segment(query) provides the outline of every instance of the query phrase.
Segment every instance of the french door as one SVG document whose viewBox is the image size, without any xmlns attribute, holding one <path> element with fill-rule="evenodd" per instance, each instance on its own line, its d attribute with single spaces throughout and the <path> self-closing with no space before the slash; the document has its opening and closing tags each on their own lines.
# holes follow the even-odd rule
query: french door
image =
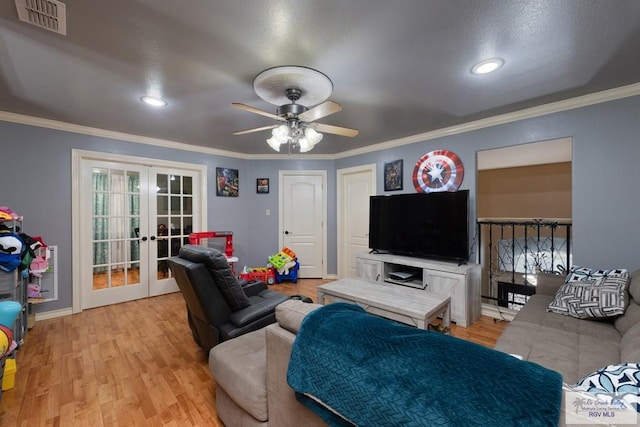
<svg viewBox="0 0 640 427">
<path fill-rule="evenodd" d="M 168 267 L 168 258 L 177 254 L 181 246 L 188 241 L 188 235 L 195 230 L 201 231 L 202 220 L 201 209 L 201 171 L 185 169 L 89 159 L 80 162 L 79 210 L 80 214 L 80 257 L 81 309 L 113 304 L 176 291 L 177 286 Z"/>
</svg>

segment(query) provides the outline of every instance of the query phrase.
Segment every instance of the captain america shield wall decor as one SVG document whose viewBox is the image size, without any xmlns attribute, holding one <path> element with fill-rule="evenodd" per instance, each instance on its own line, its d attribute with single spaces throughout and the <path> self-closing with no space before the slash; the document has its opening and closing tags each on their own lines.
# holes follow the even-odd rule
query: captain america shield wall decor
<svg viewBox="0 0 640 427">
<path fill-rule="evenodd" d="M 413 173 L 413 181 L 416 191 L 420 193 L 424 193 L 446 191 L 457 191 L 463 181 L 464 173 L 464 167 L 459 157 L 454 153 L 448 150 L 433 150 L 420 158 L 416 163 Z"/>
</svg>

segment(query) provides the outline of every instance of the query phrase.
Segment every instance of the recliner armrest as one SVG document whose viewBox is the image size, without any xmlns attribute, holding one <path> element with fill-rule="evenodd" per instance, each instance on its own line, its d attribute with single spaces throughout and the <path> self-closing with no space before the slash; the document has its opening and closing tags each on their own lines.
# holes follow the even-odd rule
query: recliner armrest
<svg viewBox="0 0 640 427">
<path fill-rule="evenodd" d="M 236 327 L 240 328 L 271 314 L 272 314 L 275 322 L 275 307 L 272 301 L 265 300 L 259 303 L 255 303 L 245 308 L 230 314 L 229 319 L 230 323 Z"/>
<path fill-rule="evenodd" d="M 247 296 L 249 297 L 258 295 L 261 292 L 267 289 L 267 284 L 262 281 L 255 280 L 257 281 L 251 281 L 243 284 L 242 289 Z"/>
</svg>

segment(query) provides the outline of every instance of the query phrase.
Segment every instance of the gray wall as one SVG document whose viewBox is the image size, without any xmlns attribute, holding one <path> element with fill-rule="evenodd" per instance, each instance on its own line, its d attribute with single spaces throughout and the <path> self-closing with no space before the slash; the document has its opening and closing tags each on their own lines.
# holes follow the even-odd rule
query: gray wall
<svg viewBox="0 0 640 427">
<path fill-rule="evenodd" d="M 257 267 L 266 265 L 268 256 L 277 253 L 280 249 L 279 245 L 278 204 L 280 190 L 278 186 L 279 170 L 321 170 L 326 171 L 328 192 L 327 197 L 327 251 L 328 255 L 327 270 L 329 274 L 337 273 L 336 246 L 336 210 L 335 185 L 336 175 L 334 167 L 334 161 L 324 160 L 314 160 L 284 159 L 282 160 L 255 160 L 247 161 L 248 181 L 252 187 L 249 189 L 251 205 L 248 210 L 248 222 L 240 225 L 249 231 L 251 248 L 247 252 L 247 257 L 242 260 L 240 267 L 244 265 Z M 270 178 L 270 194 L 256 194 L 255 186 L 257 178 Z M 264 215 L 268 208 L 271 212 L 270 216 Z"/>
<path fill-rule="evenodd" d="M 382 172 L 384 163 L 398 159 L 404 159 L 404 192 L 414 192 L 411 175 L 416 161 L 424 154 L 434 149 L 447 149 L 455 152 L 461 159 L 465 167 L 465 176 L 461 188 L 471 190 L 472 215 L 475 211 L 476 182 L 475 153 L 481 150 L 573 136 L 572 192 L 574 264 L 602 268 L 620 268 L 635 269 L 640 268 L 638 253 L 640 249 L 640 192 L 638 188 L 640 179 L 640 95 L 619 100 L 488 128 L 457 135 L 450 136 L 336 161 L 336 170 L 368 163 L 376 163 L 378 170 L 377 192 L 383 194 Z"/>
<path fill-rule="evenodd" d="M 72 303 L 71 166 L 71 153 L 73 149 L 79 149 L 207 165 L 208 173 L 208 230 L 233 230 L 235 254 L 240 258 L 239 265 L 261 266 L 265 264 L 267 256 L 278 252 L 278 170 L 327 170 L 329 188 L 335 188 L 335 173 L 332 161 L 283 160 L 279 161 L 251 161 L 152 146 L 4 122 L 0 122 L 0 144 L 5 165 L 1 168 L 0 183 L 0 205 L 6 205 L 25 217 L 24 231 L 31 236 L 42 236 L 47 244 L 58 245 L 58 300 L 34 306 L 36 313 L 71 307 Z M 215 170 L 216 166 L 239 169 L 240 191 L 238 198 L 215 197 Z M 330 195 L 328 207 L 329 225 L 329 254 L 335 254 L 335 197 Z M 257 177 L 270 177 L 272 191 L 267 195 L 256 194 L 256 181 Z M 329 273 L 336 273 L 335 255 L 328 263 Z M 272 215 L 266 218 L 264 211 L 271 208 Z"/>
<path fill-rule="evenodd" d="M 382 170 L 385 162 L 404 158 L 404 192 L 414 192 L 411 176 L 416 161 L 430 150 L 443 148 L 456 152 L 466 168 L 462 188 L 471 191 L 472 225 L 475 218 L 476 151 L 564 137 L 573 137 L 573 177 L 574 264 L 605 268 L 640 268 L 638 256 L 640 197 L 637 187 L 640 182 L 640 119 L 640 96 L 535 118 L 334 161 L 296 160 L 243 160 L 157 147 L 3 122 L 0 122 L 0 143 L 3 159 L 0 178 L 0 205 L 7 205 L 25 217 L 25 231 L 31 235 L 42 235 L 48 243 L 59 245 L 59 300 L 38 306 L 39 312 L 71 307 L 71 152 L 73 148 L 202 164 L 208 166 L 208 230 L 234 230 L 234 243 L 241 265 L 263 265 L 266 256 L 278 251 L 278 170 L 326 170 L 328 179 L 328 273 L 337 273 L 336 246 L 336 170 L 376 162 L 378 169 L 377 188 L 383 193 Z M 240 198 L 215 197 L 215 170 L 217 166 L 236 168 L 240 171 Z M 271 178 L 270 194 L 256 194 L 254 180 L 259 177 Z M 265 209 L 271 209 L 271 216 L 265 216 Z"/>
</svg>

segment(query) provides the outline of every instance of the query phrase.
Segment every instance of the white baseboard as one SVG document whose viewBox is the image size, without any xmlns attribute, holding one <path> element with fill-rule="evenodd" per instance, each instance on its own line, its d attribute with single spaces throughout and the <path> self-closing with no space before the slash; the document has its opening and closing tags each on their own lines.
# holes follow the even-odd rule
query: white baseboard
<svg viewBox="0 0 640 427">
<path fill-rule="evenodd" d="M 54 318 L 61 317 L 73 314 L 72 308 L 70 307 L 68 308 L 62 309 L 49 311 L 41 313 L 36 313 L 35 316 L 36 321 L 49 319 Z"/>
</svg>

